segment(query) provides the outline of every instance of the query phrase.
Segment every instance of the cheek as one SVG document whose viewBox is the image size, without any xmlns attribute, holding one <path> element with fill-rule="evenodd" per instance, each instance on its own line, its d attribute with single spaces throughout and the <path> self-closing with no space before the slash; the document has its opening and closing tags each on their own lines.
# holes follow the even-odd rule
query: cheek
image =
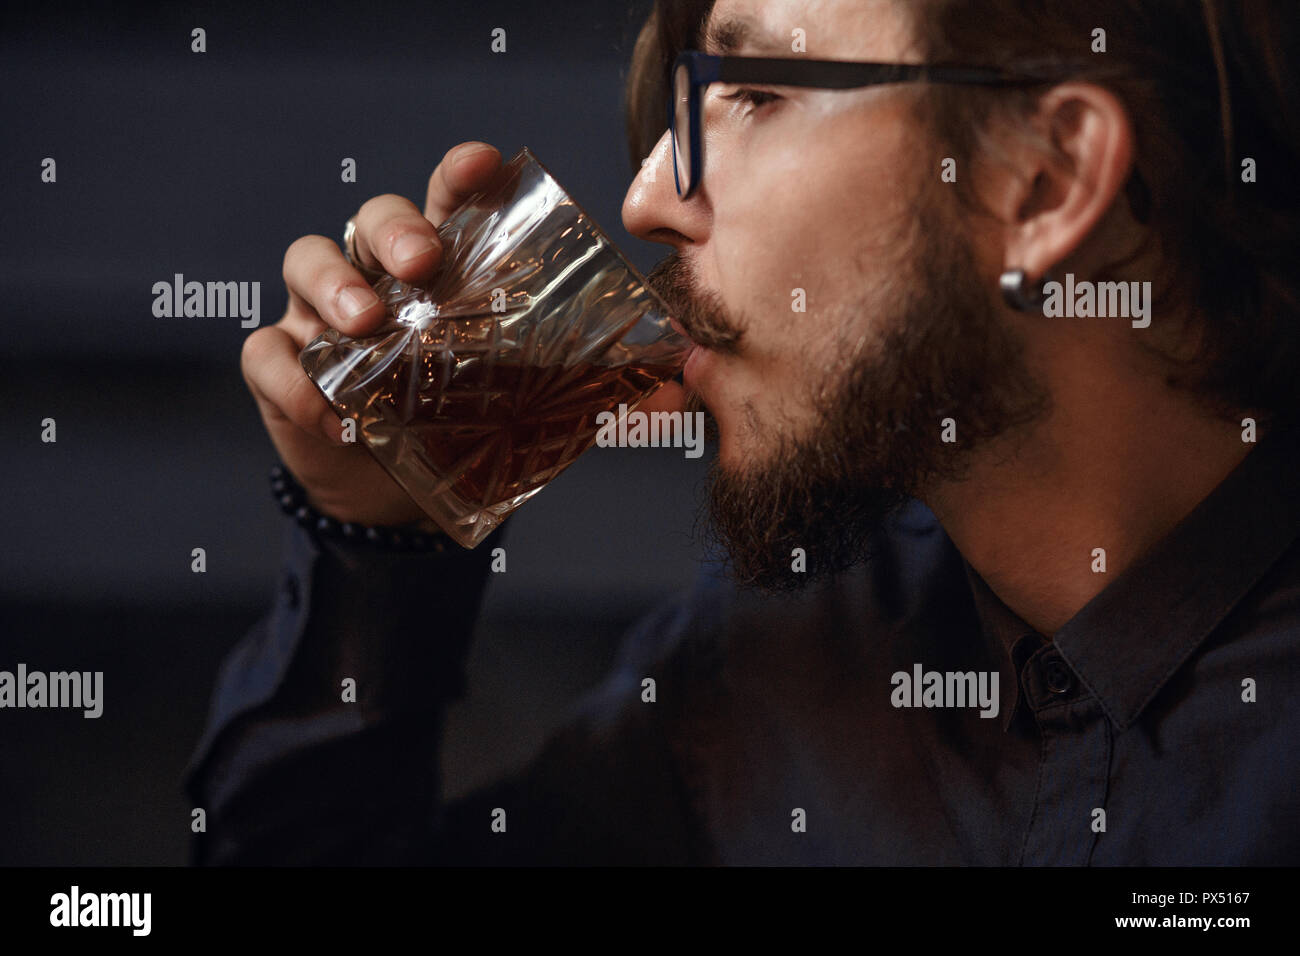
<svg viewBox="0 0 1300 956">
<path fill-rule="evenodd" d="M 745 348 L 741 357 L 721 359 L 713 410 L 722 427 L 724 458 L 729 441 L 749 445 L 754 419 L 762 429 L 788 423 L 803 423 L 810 417 L 809 396 L 818 379 L 837 367 L 837 348 L 858 336 L 851 326 L 874 318 L 857 304 L 875 301 L 897 271 L 901 240 L 914 216 L 909 201 L 909 183 L 915 182 L 914 156 L 897 133 L 902 117 L 873 114 L 873 123 L 822 123 L 818 127 L 820 139 L 815 144 L 800 136 L 756 138 L 749 148 L 729 157 L 728 175 L 714 194 L 710 243 L 718 291 L 730 315 L 746 325 Z"/>
<path fill-rule="evenodd" d="M 755 324 L 763 317 L 779 313 L 787 321 L 772 323 L 770 342 L 789 341 L 799 330 L 815 326 L 815 316 L 834 310 L 847 292 L 887 281 L 914 213 L 910 200 L 916 178 L 916 151 L 905 144 L 906 114 L 883 106 L 866 111 L 821 111 L 828 115 L 794 115 L 789 122 L 773 125 L 771 133 L 755 131 L 728 161 L 735 175 L 726 177 L 725 190 L 715 198 L 712 243 L 717 259 L 718 288 L 725 301 Z"/>
</svg>

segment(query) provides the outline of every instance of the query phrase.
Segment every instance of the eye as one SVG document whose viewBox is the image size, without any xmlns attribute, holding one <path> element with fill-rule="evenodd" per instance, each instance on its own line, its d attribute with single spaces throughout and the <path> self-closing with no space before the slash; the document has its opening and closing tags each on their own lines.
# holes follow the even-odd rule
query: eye
<svg viewBox="0 0 1300 956">
<path fill-rule="evenodd" d="M 780 99 L 777 95 L 766 91 L 747 88 L 740 88 L 733 93 L 723 95 L 721 98 L 731 101 L 747 102 L 756 108 Z"/>
</svg>

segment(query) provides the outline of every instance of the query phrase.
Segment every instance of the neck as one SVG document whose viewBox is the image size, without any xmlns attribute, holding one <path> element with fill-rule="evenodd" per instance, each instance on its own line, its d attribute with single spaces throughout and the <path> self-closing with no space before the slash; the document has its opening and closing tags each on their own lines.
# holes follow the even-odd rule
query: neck
<svg viewBox="0 0 1300 956">
<path fill-rule="evenodd" d="M 1025 433 L 1001 437 L 979 452 L 965 481 L 938 486 L 923 497 L 961 553 L 1005 604 L 1031 626 L 1049 638 L 1098 593 L 1169 532 L 1239 464 L 1255 445 L 1243 441 L 1240 423 L 1210 418 L 1182 393 L 1168 389 L 1158 374 L 1126 379 L 1123 371 L 1077 354 L 1053 381 L 1053 412 Z M 1105 549 L 1105 571 L 1097 571 L 1094 549 Z"/>
</svg>

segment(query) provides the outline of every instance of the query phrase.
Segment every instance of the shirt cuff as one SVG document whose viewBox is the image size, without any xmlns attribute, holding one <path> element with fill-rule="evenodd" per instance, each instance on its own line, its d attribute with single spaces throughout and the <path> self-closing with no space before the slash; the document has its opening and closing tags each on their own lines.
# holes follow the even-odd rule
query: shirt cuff
<svg viewBox="0 0 1300 956">
<path fill-rule="evenodd" d="M 245 714 L 294 717 L 350 711 L 367 726 L 402 712 L 438 710 L 466 692 L 466 663 L 481 603 L 489 579 L 492 549 L 500 544 L 504 528 L 498 527 L 472 551 L 454 544 L 443 552 L 388 552 L 366 544 L 321 537 L 286 517 L 282 547 L 282 565 L 272 606 L 224 661 L 214 691 L 206 731 L 189 766 L 198 766 L 224 730 Z"/>
<path fill-rule="evenodd" d="M 500 542 L 501 527 L 470 551 L 450 541 L 446 551 L 411 553 L 379 550 L 371 546 L 318 535 L 293 523 L 286 542 L 285 581 L 297 580 L 301 594 L 297 608 L 288 607 L 282 627 L 299 637 L 282 673 L 304 705 L 311 706 L 319 689 L 321 701 L 340 702 L 345 680 L 355 680 L 355 703 L 362 714 L 421 708 L 464 693 L 464 667 L 489 574 L 492 550 Z M 290 605 L 292 593 L 283 596 Z"/>
</svg>

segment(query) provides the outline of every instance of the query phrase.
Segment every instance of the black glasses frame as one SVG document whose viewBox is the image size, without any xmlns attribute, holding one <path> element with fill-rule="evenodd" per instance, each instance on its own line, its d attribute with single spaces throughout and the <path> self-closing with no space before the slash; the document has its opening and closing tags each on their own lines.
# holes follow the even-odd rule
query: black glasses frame
<svg viewBox="0 0 1300 956">
<path fill-rule="evenodd" d="M 701 90 L 715 82 L 739 83 L 831 89 L 847 89 L 901 82 L 925 82 L 988 86 L 1022 86 L 1057 82 L 1063 78 L 1063 69 L 1058 63 L 1045 70 L 1027 66 L 1014 72 L 989 67 L 756 57 L 721 56 L 688 49 L 678 56 L 669 77 L 668 120 L 673 152 L 674 179 L 679 197 L 684 200 L 693 193 L 702 178 Z M 684 192 L 681 184 L 677 118 L 678 95 L 677 78 L 684 69 L 688 78 L 688 142 L 689 181 Z"/>
</svg>

